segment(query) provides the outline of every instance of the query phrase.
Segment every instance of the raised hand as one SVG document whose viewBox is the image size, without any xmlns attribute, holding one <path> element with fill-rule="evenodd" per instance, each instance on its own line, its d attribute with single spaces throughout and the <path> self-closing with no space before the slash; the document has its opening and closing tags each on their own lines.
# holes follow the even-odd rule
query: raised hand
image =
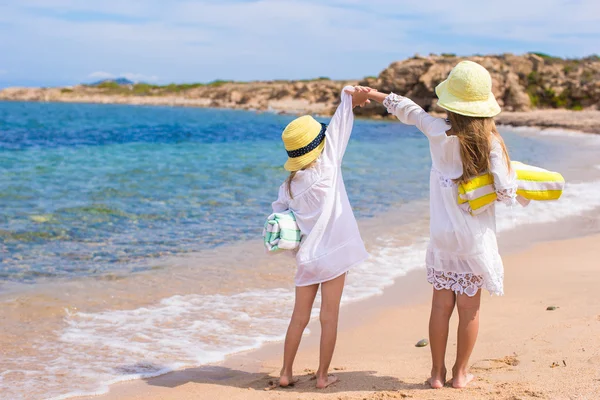
<svg viewBox="0 0 600 400">
<path fill-rule="evenodd" d="M 367 93 L 371 91 L 376 90 L 369 87 L 363 86 L 361 86 L 358 85 L 347 89 L 345 89 L 345 92 L 351 95 L 352 95 L 357 92 L 362 92 Z"/>
<path fill-rule="evenodd" d="M 368 94 L 372 89 L 367 87 L 359 86 L 355 86 L 352 88 L 346 89 L 345 92 L 353 96 L 353 107 L 358 107 L 356 106 L 362 107 L 369 103 Z"/>
<path fill-rule="evenodd" d="M 368 93 L 369 92 L 375 90 L 369 87 L 361 86 L 354 86 L 355 91 Z"/>
</svg>

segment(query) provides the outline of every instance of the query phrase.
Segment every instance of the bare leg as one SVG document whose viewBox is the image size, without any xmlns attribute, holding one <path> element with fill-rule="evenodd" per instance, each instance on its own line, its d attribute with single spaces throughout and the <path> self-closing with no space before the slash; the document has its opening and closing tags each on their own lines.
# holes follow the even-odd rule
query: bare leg
<svg viewBox="0 0 600 400">
<path fill-rule="evenodd" d="M 435 389 L 444 387 L 446 377 L 445 356 L 449 331 L 449 321 L 455 305 L 456 297 L 455 293 L 450 290 L 439 290 L 433 289 L 432 305 L 429 324 L 429 334 L 432 359 L 432 365 L 431 376 L 428 381 L 431 387 Z"/>
<path fill-rule="evenodd" d="M 293 365 L 297 351 L 299 347 L 304 330 L 309 322 L 314 301 L 319 285 L 312 285 L 303 287 L 296 287 L 295 303 L 292 317 L 286 335 L 284 346 L 284 354 L 283 367 L 281 371 L 279 385 L 285 387 L 294 383 L 293 376 Z"/>
<path fill-rule="evenodd" d="M 453 368 L 453 377 L 452 384 L 454 388 L 464 388 L 474 378 L 472 374 L 468 373 L 468 363 L 477 338 L 479 326 L 479 317 L 481 290 L 479 290 L 476 295 L 472 297 L 462 294 L 457 296 L 457 307 L 459 315 L 457 354 L 456 362 Z"/>
<path fill-rule="evenodd" d="M 332 358 L 336 342 L 340 303 L 345 281 L 345 274 L 332 280 L 322 283 L 321 290 L 322 300 L 320 314 L 321 331 L 320 354 L 320 361 L 317 373 L 317 388 L 323 389 L 336 382 L 338 378 L 332 375 L 328 375 L 328 371 Z"/>
</svg>

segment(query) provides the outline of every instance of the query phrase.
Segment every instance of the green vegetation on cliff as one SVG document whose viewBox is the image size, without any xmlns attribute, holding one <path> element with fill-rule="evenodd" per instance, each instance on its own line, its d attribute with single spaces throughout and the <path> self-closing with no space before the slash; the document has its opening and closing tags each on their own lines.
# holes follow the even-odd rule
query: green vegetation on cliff
<svg viewBox="0 0 600 400">
<path fill-rule="evenodd" d="M 164 85 L 158 85 L 146 83 L 120 84 L 113 80 L 107 80 L 94 85 L 82 85 L 86 87 L 93 87 L 101 90 L 103 94 L 116 95 L 154 96 L 177 94 L 201 87 L 219 87 L 230 83 L 234 83 L 234 81 L 222 80 L 217 80 L 207 83 L 186 83 L 180 84 L 172 83 Z"/>
</svg>

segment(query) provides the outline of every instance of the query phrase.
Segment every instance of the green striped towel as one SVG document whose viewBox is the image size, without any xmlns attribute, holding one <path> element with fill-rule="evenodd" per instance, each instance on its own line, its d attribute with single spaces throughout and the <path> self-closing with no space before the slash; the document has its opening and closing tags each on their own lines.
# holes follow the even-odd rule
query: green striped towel
<svg viewBox="0 0 600 400">
<path fill-rule="evenodd" d="M 283 250 L 293 250 L 299 247 L 301 236 L 301 232 L 299 228 L 294 215 L 292 211 L 289 210 L 281 213 L 274 213 L 270 215 L 265 223 L 263 231 L 264 244 L 268 252 L 275 252 Z"/>
</svg>

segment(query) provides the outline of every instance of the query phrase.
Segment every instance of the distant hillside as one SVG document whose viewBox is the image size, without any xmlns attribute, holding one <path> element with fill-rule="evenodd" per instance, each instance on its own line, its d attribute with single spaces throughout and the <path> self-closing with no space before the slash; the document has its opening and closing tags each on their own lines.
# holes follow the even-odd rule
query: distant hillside
<svg viewBox="0 0 600 400">
<path fill-rule="evenodd" d="M 108 87 L 116 85 L 121 86 L 132 85 L 136 83 L 126 78 L 120 77 L 121 78 L 111 79 L 104 79 L 88 85 L 88 86 L 101 87 L 103 86 Z"/>
<path fill-rule="evenodd" d="M 528 111 L 534 109 L 547 109 L 600 110 L 600 57 L 594 56 L 581 59 L 561 59 L 538 53 L 518 56 L 510 54 L 484 56 L 458 57 L 452 54 L 419 56 L 393 63 L 376 76 L 354 81 L 334 81 L 324 77 L 311 80 L 253 82 L 216 81 L 209 83 L 154 85 L 126 80 L 103 81 L 93 85 L 81 85 L 65 88 L 8 88 L 0 91 L 0 100 L 80 102 L 190 106 L 249 109 L 279 112 L 331 114 L 338 103 L 340 90 L 344 85 L 362 83 L 386 92 L 393 92 L 409 96 L 427 110 L 440 111 L 434 91 L 435 86 L 446 78 L 452 67 L 462 60 L 468 59 L 480 63 L 490 71 L 493 81 L 493 91 L 504 111 Z M 369 117 L 382 117 L 388 114 L 381 105 L 373 104 L 356 112 Z"/>
</svg>

